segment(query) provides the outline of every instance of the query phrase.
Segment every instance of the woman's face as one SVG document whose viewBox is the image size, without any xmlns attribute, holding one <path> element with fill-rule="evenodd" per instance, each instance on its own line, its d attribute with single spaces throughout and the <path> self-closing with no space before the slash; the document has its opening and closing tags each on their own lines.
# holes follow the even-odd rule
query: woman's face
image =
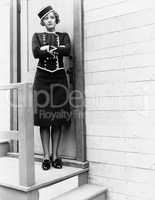
<svg viewBox="0 0 155 200">
<path fill-rule="evenodd" d="M 50 12 L 50 13 L 46 15 L 43 19 L 43 22 L 47 30 L 50 30 L 55 29 L 56 23 L 56 18 L 53 12 Z"/>
</svg>

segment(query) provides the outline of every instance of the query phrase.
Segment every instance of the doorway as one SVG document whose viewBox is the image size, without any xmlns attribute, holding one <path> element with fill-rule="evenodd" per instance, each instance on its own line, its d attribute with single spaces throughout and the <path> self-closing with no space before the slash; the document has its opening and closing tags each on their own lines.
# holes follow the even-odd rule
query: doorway
<svg viewBox="0 0 155 200">
<path fill-rule="evenodd" d="M 85 141 L 85 112 L 84 89 L 84 73 L 83 50 L 84 52 L 83 43 L 83 9 L 82 0 L 59 0 L 55 1 L 49 0 L 37 0 L 37 5 L 35 0 L 26 0 L 24 1 L 19 1 L 17 6 L 20 6 L 20 42 L 21 66 L 20 70 L 21 78 L 20 82 L 33 82 L 34 77 L 36 69 L 37 61 L 33 57 L 31 48 L 32 36 L 34 32 L 40 32 L 44 31 L 40 25 L 40 21 L 37 14 L 41 7 L 47 5 L 51 5 L 60 15 L 61 24 L 58 27 L 57 31 L 64 32 L 68 32 L 70 36 L 72 44 L 72 59 L 65 59 L 65 64 L 66 68 L 71 67 L 74 72 L 74 85 L 71 92 L 74 92 L 74 107 L 72 111 L 73 115 L 72 124 L 69 131 L 63 133 L 62 140 L 61 148 L 59 154 L 67 159 L 80 161 L 85 163 L 86 159 L 86 155 L 85 148 L 86 148 Z M 42 154 L 42 148 L 40 139 L 39 128 L 34 126 L 35 138 L 35 154 Z M 81 95 L 79 100 L 79 94 Z"/>
</svg>

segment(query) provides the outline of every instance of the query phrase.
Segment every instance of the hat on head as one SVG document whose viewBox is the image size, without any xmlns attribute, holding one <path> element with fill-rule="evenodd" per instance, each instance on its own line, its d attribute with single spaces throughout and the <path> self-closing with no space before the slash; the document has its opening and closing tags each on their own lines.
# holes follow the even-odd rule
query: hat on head
<svg viewBox="0 0 155 200">
<path fill-rule="evenodd" d="M 39 18 L 42 19 L 44 17 L 53 10 L 52 6 L 47 6 L 43 8 L 42 8 L 38 14 Z"/>
</svg>

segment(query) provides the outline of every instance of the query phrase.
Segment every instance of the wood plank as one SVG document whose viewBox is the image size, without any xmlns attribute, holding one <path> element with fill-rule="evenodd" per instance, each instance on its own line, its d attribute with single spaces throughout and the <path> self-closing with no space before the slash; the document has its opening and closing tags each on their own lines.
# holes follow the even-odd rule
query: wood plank
<svg viewBox="0 0 155 200">
<path fill-rule="evenodd" d="M 155 67 L 149 67 L 145 68 L 129 69 L 128 69 L 117 71 L 98 72 L 90 73 L 86 73 L 85 76 L 85 81 L 87 85 L 102 84 L 112 83 L 116 83 L 135 82 L 150 81 L 154 81 L 155 79 L 154 71 Z M 137 75 L 138 73 L 138 77 Z"/>
<path fill-rule="evenodd" d="M 131 200 L 130 198 L 128 195 L 126 195 L 114 192 L 110 191 L 109 194 L 109 198 L 112 200 L 119 200 L 117 199 L 122 200 L 123 200 L 127 198 L 129 199 L 127 200 Z M 132 197 L 133 199 L 132 200 L 138 200 L 137 198 L 135 199 L 134 198 L 135 197 Z M 143 200 L 145 199 L 140 198 Z"/>
<path fill-rule="evenodd" d="M 88 123 L 92 124 L 94 121 L 94 125 L 103 127 L 106 126 L 122 126 L 122 128 L 136 125 L 135 126 L 139 127 L 138 125 L 142 124 L 145 125 L 150 125 L 151 127 L 151 124 L 155 123 L 155 117 L 154 119 L 155 112 L 153 111 L 142 112 L 140 111 L 120 111 L 110 110 L 106 112 L 104 111 L 87 111 L 87 123 Z"/>
<path fill-rule="evenodd" d="M 90 98 L 86 98 L 86 110 L 96 111 L 99 110 L 99 111 L 104 110 L 140 110 L 140 111 L 145 110 L 155 110 L 155 106 L 154 103 L 155 97 L 153 96 L 132 96 L 130 97 L 100 97 Z"/>
<path fill-rule="evenodd" d="M 25 200 L 39 200 L 39 191 L 35 191 L 27 192 L 20 191 L 7 187 L 0 186 L 0 193 L 4 200 L 5 199 L 11 199 L 22 200 L 20 199 Z"/>
<path fill-rule="evenodd" d="M 17 90 L 13 90 L 11 91 L 10 92 L 10 130 L 17 130 L 18 128 L 18 107 L 17 109 L 18 105 L 18 100 L 17 95 L 18 97 L 18 92 Z M 14 152 L 17 152 L 18 150 L 18 142 L 16 138 L 15 138 L 11 140 L 10 145 L 10 150 Z"/>
<path fill-rule="evenodd" d="M 87 147 L 90 149 L 94 149 L 107 150 L 118 151 L 135 153 L 148 154 L 155 155 L 155 147 L 154 149 L 155 144 L 155 140 L 150 139 L 146 140 L 147 139 L 131 138 L 115 138 L 109 137 L 93 136 L 89 136 L 88 134 L 87 139 Z"/>
<path fill-rule="evenodd" d="M 155 86 L 155 82 L 154 81 L 150 82 L 146 82 L 148 81 L 144 82 L 120 83 L 114 83 L 116 84 L 110 83 L 105 85 L 99 84 L 101 85 L 90 85 L 86 86 L 85 90 L 86 96 L 87 98 L 104 97 L 113 97 L 134 96 L 150 96 L 155 95 L 155 89 L 154 91 Z"/>
<path fill-rule="evenodd" d="M 97 0 L 95 3 L 95 5 L 93 1 L 89 0 L 85 0 L 84 2 L 85 12 L 98 8 L 100 8 L 106 6 L 112 6 L 114 4 L 118 4 L 122 2 L 122 0 L 103 0 L 105 1 L 101 0 Z"/>
<path fill-rule="evenodd" d="M 78 175 L 78 186 L 80 186 L 84 185 L 88 183 L 88 172 Z"/>
<path fill-rule="evenodd" d="M 126 199 L 125 198 L 129 200 L 139 200 L 139 197 L 133 196 L 134 195 L 131 196 L 123 194 L 117 193 L 118 192 L 113 192 L 111 191 L 109 195 L 109 198 L 112 200 L 119 200 L 117 199 L 122 200 Z M 141 197 L 141 200 L 146 200 L 146 198 Z"/>
<path fill-rule="evenodd" d="M 106 112 L 104 111 L 87 111 L 87 123 L 92 124 L 92 126 L 94 121 L 94 125 L 103 127 L 114 126 L 114 127 L 118 126 L 118 127 L 120 126 L 129 128 L 129 126 L 134 126 L 138 128 L 142 123 L 144 126 L 144 127 L 148 125 L 150 126 L 154 124 L 155 122 L 155 117 L 154 119 L 155 113 L 155 111 L 139 112 L 141 111 L 120 111 L 122 110 L 114 111 L 111 110 Z"/>
<path fill-rule="evenodd" d="M 78 185 L 78 177 L 74 177 L 72 178 L 71 178 L 56 184 L 42 189 L 40 190 L 39 191 L 39 200 L 45 200 L 45 197 L 48 197 L 46 198 L 47 200 L 50 196 L 51 199 L 54 198 L 58 197 L 59 195 L 64 194 L 64 193 L 69 191 L 77 187 Z M 67 184 L 67 188 L 66 186 Z"/>
<path fill-rule="evenodd" d="M 113 124 L 105 125 L 96 124 L 90 125 L 87 129 L 87 135 L 94 136 L 96 135 L 97 136 L 113 138 L 132 138 L 151 140 L 151 139 L 154 140 L 155 138 L 154 131 L 154 125 L 151 123 L 144 124 L 143 120 L 141 123 L 137 122 L 138 123 L 132 123 L 125 126 L 126 122 L 124 120 L 124 124 L 120 125 Z M 148 135 L 148 131 L 149 129 L 149 133 Z M 133 120 L 135 120 L 134 118 Z"/>
<path fill-rule="evenodd" d="M 22 0 L 21 3 L 21 11 L 22 11 L 20 16 L 22 24 L 21 22 L 21 26 L 21 53 L 20 53 L 22 58 L 21 61 L 21 67 L 22 65 L 21 72 L 21 80 L 28 80 L 28 78 L 29 78 L 27 74 L 29 66 L 29 46 L 28 29 L 28 22 L 29 24 L 28 17 L 28 0 L 24 1 Z"/>
<path fill-rule="evenodd" d="M 149 40 L 151 41 L 146 41 L 135 44 L 129 44 L 124 46 L 108 48 L 103 49 L 95 51 L 96 50 L 86 51 L 85 54 L 85 62 L 88 62 L 100 59 L 112 59 L 116 57 L 120 57 L 136 55 L 140 55 L 145 54 L 143 55 L 149 54 L 153 54 L 153 53 L 155 50 L 155 40 Z"/>
<path fill-rule="evenodd" d="M 97 198 L 99 196 L 101 197 L 98 200 L 101 199 L 105 200 L 105 196 L 107 191 L 106 192 L 106 188 L 101 186 L 89 184 L 86 184 L 82 186 L 74 189 L 59 196 L 53 199 L 58 200 L 72 200 L 74 198 L 76 200 L 81 200 L 92 199 L 97 200 Z"/>
<path fill-rule="evenodd" d="M 84 71 L 84 41 L 83 18 L 83 1 L 75 0 L 74 3 L 74 44 L 76 44 L 73 48 L 74 65 L 75 73 L 75 96 L 79 94 L 83 96 L 85 88 Z M 75 97 L 74 103 L 74 112 L 76 117 L 75 124 L 76 124 L 75 128 L 76 138 L 77 160 L 82 161 L 86 161 L 86 146 L 85 133 L 86 129 L 85 124 L 85 110 L 83 104 L 84 103 L 85 105 L 84 99 L 82 99 L 82 103 L 81 101 L 79 106 L 79 101 L 78 97 Z M 77 91 L 78 94 L 76 94 Z"/>
<path fill-rule="evenodd" d="M 126 30 L 119 32 L 110 33 L 106 35 L 102 35 L 90 38 L 86 38 L 88 39 L 85 41 L 85 50 L 87 51 L 98 50 L 102 48 L 109 48 L 115 46 L 120 46 L 135 42 L 140 42 L 148 40 L 154 39 L 155 25 L 153 24 L 149 26 L 147 26 L 141 27 L 137 29 L 132 29 Z"/>
<path fill-rule="evenodd" d="M 90 180 L 92 183 L 96 182 L 96 183 L 104 186 L 106 185 L 109 189 L 110 193 L 111 191 L 114 192 L 119 193 L 131 196 L 139 197 L 140 200 L 142 198 L 147 199 L 153 199 L 154 197 L 155 191 L 153 189 L 153 185 L 149 184 L 144 184 L 129 182 L 124 181 L 120 180 L 107 178 L 103 178 L 98 176 L 93 176 L 95 177 L 91 177 Z"/>
<path fill-rule="evenodd" d="M 90 37 L 106 34 L 114 32 L 123 31 L 127 29 L 132 29 L 137 28 L 143 26 L 150 25 L 154 23 L 155 23 L 155 19 L 154 12 L 155 8 L 149 8 L 151 9 L 147 9 L 143 10 L 133 13 L 127 15 L 119 16 L 114 18 L 110 18 L 106 20 L 102 20 L 97 22 L 93 22 L 91 23 L 85 24 L 85 38 Z M 101 30 L 101 27 L 105 27 L 103 28 Z"/>
<path fill-rule="evenodd" d="M 20 133 L 17 131 L 12 131 L 14 130 L 10 131 L 0 131 L 0 137 L 2 138 L 4 138 L 8 140 L 14 139 L 12 140 L 18 140 L 19 136 L 18 134 Z"/>
<path fill-rule="evenodd" d="M 25 83 L 9 83 L 11 84 L 4 85 L 0 85 L 0 90 L 4 90 L 17 89 L 23 86 Z"/>
<path fill-rule="evenodd" d="M 63 164 L 65 166 L 69 166 L 73 167 L 80 168 L 84 169 L 89 167 L 89 165 L 88 161 L 83 162 L 75 160 L 68 159 L 64 158 L 62 158 Z M 42 153 L 41 155 L 39 154 L 35 154 L 34 157 L 35 161 L 42 162 L 43 157 Z M 8 152 L 7 155 L 7 156 L 15 158 L 18 158 L 19 157 L 19 153 Z"/>
<path fill-rule="evenodd" d="M 20 130 L 19 139 L 19 174 L 20 184 L 24 186 L 29 186 L 34 185 L 35 181 L 34 161 L 34 136 L 33 117 L 33 101 L 32 84 L 24 84 L 19 90 L 19 103 L 18 107 L 19 111 L 19 132 Z"/>
<path fill-rule="evenodd" d="M 89 12 L 85 12 L 85 23 L 89 23 L 101 20 L 104 20 L 108 18 L 116 17 L 122 15 L 126 15 L 135 12 L 145 9 L 154 7 L 155 5 L 153 0 L 144 1 L 136 0 L 129 0 L 125 1 L 121 1 L 123 2 L 119 4 L 114 4 L 110 6 L 101 8 L 102 9 L 94 9 Z"/>
<path fill-rule="evenodd" d="M 9 142 L 8 141 L 4 139 L 0 139 L 0 157 L 6 156 L 6 155 L 10 149 L 9 146 Z"/>
<path fill-rule="evenodd" d="M 119 151 L 102 150 L 90 149 L 87 148 L 88 156 L 87 156 L 89 161 L 97 162 L 101 162 L 109 164 L 121 165 L 125 166 L 140 167 L 146 169 L 155 169 L 154 163 L 155 159 L 155 155 L 144 154 L 134 153 L 125 152 Z"/>
<path fill-rule="evenodd" d="M 110 165 L 105 163 L 97 163 L 91 162 L 90 165 L 90 175 L 93 176 L 98 176 L 110 178 L 124 180 L 127 182 L 128 181 L 138 183 L 155 184 L 155 170 L 138 168 L 123 166 Z"/>
<path fill-rule="evenodd" d="M 110 97 L 106 97 L 98 96 L 99 97 L 90 98 L 86 98 L 86 110 L 96 111 L 111 110 L 130 110 L 144 111 L 155 110 L 155 96 L 131 96 L 113 97 L 115 96 Z"/>
<path fill-rule="evenodd" d="M 17 22 L 18 15 L 17 8 L 17 1 L 13 0 L 14 1 L 10 1 L 10 81 L 11 83 L 15 83 L 18 82 L 18 63 L 19 65 L 18 61 L 20 58 L 16 55 L 18 55 L 18 51 L 17 36 L 18 35 L 17 30 L 19 25 Z M 10 105 L 10 129 L 15 130 L 17 130 L 17 107 L 15 106 Z M 17 92 L 16 90 L 12 90 L 11 92 L 10 90 L 10 102 L 12 102 L 12 104 L 17 105 Z M 17 151 L 17 142 L 16 142 L 12 140 L 10 143 L 10 147 L 12 151 Z"/>
<path fill-rule="evenodd" d="M 133 138 L 140 138 L 151 139 L 155 138 L 154 131 L 155 116 L 155 112 L 153 111 L 87 111 L 86 116 L 87 131 L 87 135 L 98 135 L 104 137 L 114 137 Z M 149 133 L 148 135 L 148 131 L 149 129 Z"/>
<path fill-rule="evenodd" d="M 137 68 L 155 66 L 154 54 L 143 54 L 139 55 L 127 55 L 123 57 L 117 57 L 104 59 L 100 59 L 88 61 L 85 61 L 85 69 L 86 73 L 98 71 L 117 71 L 130 68 Z"/>
</svg>

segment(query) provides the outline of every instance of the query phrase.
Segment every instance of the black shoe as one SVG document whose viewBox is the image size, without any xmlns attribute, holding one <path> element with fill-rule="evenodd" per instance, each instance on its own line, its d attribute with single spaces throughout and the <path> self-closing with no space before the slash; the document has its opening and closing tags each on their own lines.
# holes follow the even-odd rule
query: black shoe
<svg viewBox="0 0 155 200">
<path fill-rule="evenodd" d="M 50 164 L 50 160 L 46 159 L 44 160 L 43 160 L 42 164 L 42 168 L 43 170 L 47 170 L 50 169 L 51 165 Z"/>
<path fill-rule="evenodd" d="M 63 165 L 61 158 L 59 158 L 55 159 L 53 162 L 52 160 L 52 165 L 54 168 L 61 169 L 62 167 L 62 163 Z"/>
</svg>

